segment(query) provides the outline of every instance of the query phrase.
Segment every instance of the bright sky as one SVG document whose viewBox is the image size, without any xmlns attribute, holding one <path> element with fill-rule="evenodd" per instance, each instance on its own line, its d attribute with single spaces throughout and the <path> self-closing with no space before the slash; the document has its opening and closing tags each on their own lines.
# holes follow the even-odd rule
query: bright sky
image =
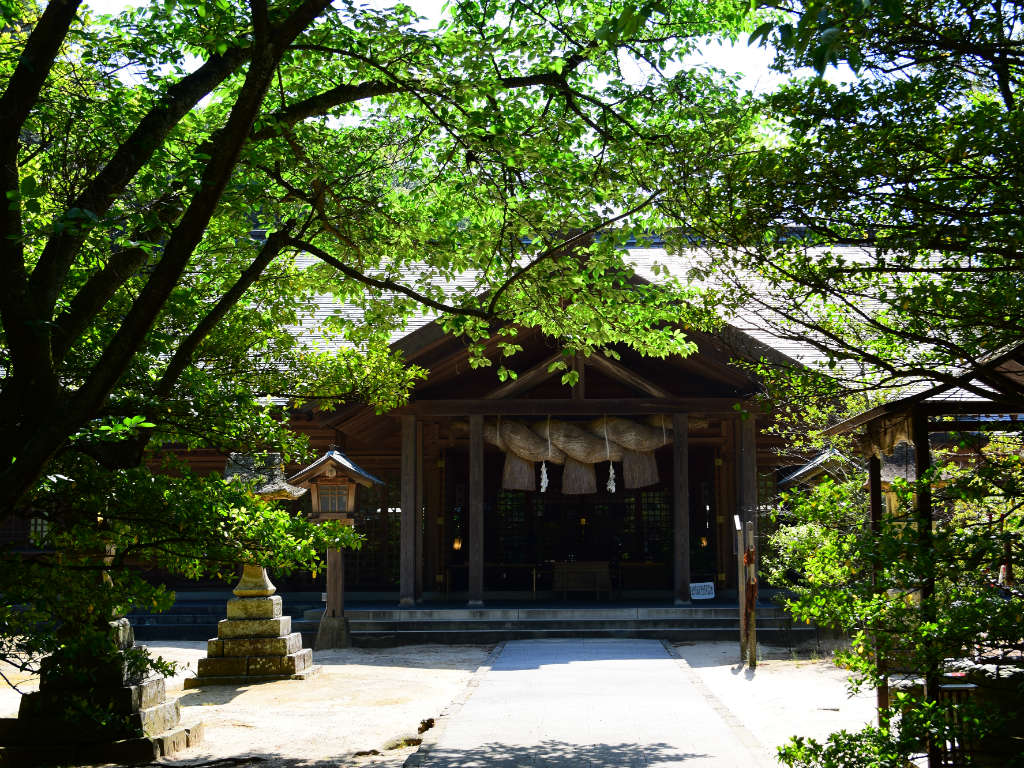
<svg viewBox="0 0 1024 768">
<path fill-rule="evenodd" d="M 704 63 L 734 74 L 742 74 L 741 86 L 748 90 L 763 92 L 770 90 L 782 82 L 783 78 L 769 68 L 774 53 L 768 48 L 747 45 L 744 39 L 734 45 L 709 44 L 701 55 L 692 57 L 687 61 L 692 64 Z M 86 0 L 86 4 L 98 13 L 116 13 L 126 7 L 144 5 L 147 0 Z M 404 0 L 407 4 L 428 20 L 440 19 L 444 0 Z M 391 4 L 376 0 L 369 5 L 384 7 Z"/>
</svg>

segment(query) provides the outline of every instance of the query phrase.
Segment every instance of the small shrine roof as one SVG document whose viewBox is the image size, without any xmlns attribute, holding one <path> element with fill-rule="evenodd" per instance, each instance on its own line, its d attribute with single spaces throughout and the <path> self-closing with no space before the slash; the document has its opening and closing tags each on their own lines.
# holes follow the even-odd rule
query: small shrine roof
<svg viewBox="0 0 1024 768">
<path fill-rule="evenodd" d="M 332 466 L 355 482 L 368 487 L 375 484 L 382 485 L 383 481 L 360 467 L 339 450 L 333 447 L 322 456 L 290 477 L 287 482 L 297 484 L 306 482 L 324 473 L 328 468 Z"/>
</svg>

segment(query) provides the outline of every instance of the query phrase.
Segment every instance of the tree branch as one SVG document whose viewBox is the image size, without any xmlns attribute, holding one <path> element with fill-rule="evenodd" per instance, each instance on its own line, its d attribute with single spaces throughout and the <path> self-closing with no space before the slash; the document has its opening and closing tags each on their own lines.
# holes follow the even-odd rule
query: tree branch
<svg viewBox="0 0 1024 768">
<path fill-rule="evenodd" d="M 239 301 L 247 289 L 257 280 L 286 244 L 292 226 L 291 222 L 267 238 L 255 259 L 241 274 L 238 279 L 180 344 L 168 364 L 156 388 L 157 397 L 167 397 L 183 371 L 192 361 L 195 351 L 212 330 Z"/>
<path fill-rule="evenodd" d="M 90 211 L 98 217 L 104 216 L 119 194 L 165 141 L 170 132 L 195 105 L 221 83 L 251 56 L 251 49 L 235 48 L 224 53 L 211 56 L 202 66 L 170 87 L 140 121 L 133 131 L 118 147 L 110 159 L 88 185 L 68 207 Z M 43 317 L 49 319 L 64 279 L 89 231 L 86 226 L 60 228 L 58 233 L 50 237 L 30 278 L 30 286 L 34 303 Z"/>
<path fill-rule="evenodd" d="M 489 313 L 470 307 L 458 307 L 442 303 L 428 297 L 403 284 L 387 278 L 382 279 L 369 276 L 351 267 L 322 249 L 308 242 L 295 238 L 288 238 L 287 244 L 312 255 L 336 269 L 347 277 L 374 288 L 401 294 L 413 299 L 419 303 L 443 313 L 476 317 L 487 320 L 493 316 Z"/>
<path fill-rule="evenodd" d="M 512 284 L 517 281 L 543 261 L 559 253 L 563 253 L 594 235 L 601 230 L 630 216 L 647 207 L 661 194 L 661 190 L 656 190 L 638 205 L 614 217 L 582 231 L 559 244 L 548 249 L 519 269 L 495 291 L 489 303 L 487 312 L 488 316 L 493 316 L 499 299 Z"/>
</svg>

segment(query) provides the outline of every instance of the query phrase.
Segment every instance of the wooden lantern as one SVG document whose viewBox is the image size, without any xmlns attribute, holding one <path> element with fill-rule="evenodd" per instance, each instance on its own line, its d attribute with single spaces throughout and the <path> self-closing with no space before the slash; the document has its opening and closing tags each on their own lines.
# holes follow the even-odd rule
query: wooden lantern
<svg viewBox="0 0 1024 768">
<path fill-rule="evenodd" d="M 324 455 L 289 478 L 287 482 L 309 489 L 311 497 L 311 519 L 315 521 L 337 520 L 349 526 L 355 524 L 351 515 L 354 509 L 357 484 L 369 487 L 383 483 L 379 479 L 362 469 L 333 446 Z M 326 591 L 326 607 L 315 647 L 338 647 L 347 643 L 347 632 L 344 628 L 344 612 L 343 555 L 340 549 L 328 549 L 327 556 Z"/>
</svg>

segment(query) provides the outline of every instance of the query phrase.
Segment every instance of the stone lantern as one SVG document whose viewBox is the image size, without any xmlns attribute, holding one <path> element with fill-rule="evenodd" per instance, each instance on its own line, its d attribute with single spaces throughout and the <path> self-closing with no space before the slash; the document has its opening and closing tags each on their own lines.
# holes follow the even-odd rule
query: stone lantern
<svg viewBox="0 0 1024 768">
<path fill-rule="evenodd" d="M 381 480 L 361 468 L 333 445 L 324 455 L 289 478 L 288 483 L 309 490 L 311 499 L 311 518 L 315 521 L 337 520 L 347 525 L 353 525 L 351 514 L 354 509 L 357 484 L 369 487 L 382 484 Z M 348 645 L 347 621 L 344 616 L 344 566 L 342 549 L 329 548 L 327 554 L 326 591 L 326 607 L 319 626 L 315 645 L 316 649 L 344 647 Z"/>
<path fill-rule="evenodd" d="M 312 651 L 302 647 L 301 633 L 291 631 L 291 617 L 283 614 L 283 603 L 263 566 L 244 563 L 241 579 L 233 590 L 234 597 L 227 602 L 227 618 L 219 622 L 217 637 L 208 640 L 207 657 L 199 660 L 197 677 L 184 680 L 185 689 L 215 684 L 239 684 L 284 679 L 306 679 L 318 673 L 319 668 L 312 665 Z M 260 460 L 250 455 L 234 453 L 229 458 L 224 474 L 227 479 L 254 482 L 254 495 L 266 500 L 296 500 L 307 491 L 285 481 L 281 454 L 269 454 Z"/>
</svg>

